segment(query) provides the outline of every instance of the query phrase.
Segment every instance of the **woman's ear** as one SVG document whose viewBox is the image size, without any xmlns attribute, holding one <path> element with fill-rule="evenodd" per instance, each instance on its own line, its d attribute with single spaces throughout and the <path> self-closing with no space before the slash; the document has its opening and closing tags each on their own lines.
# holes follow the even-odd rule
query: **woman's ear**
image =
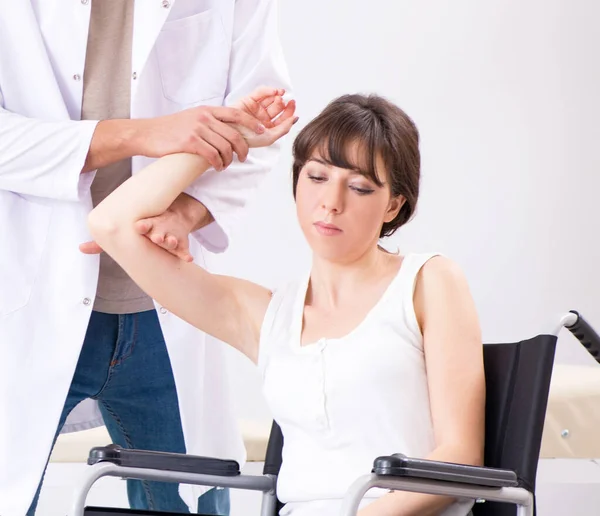
<svg viewBox="0 0 600 516">
<path fill-rule="evenodd" d="M 406 201 L 405 197 L 401 195 L 391 198 L 389 202 L 387 210 L 385 214 L 384 222 L 387 223 L 392 221 L 398 214 L 400 210 Z"/>
</svg>

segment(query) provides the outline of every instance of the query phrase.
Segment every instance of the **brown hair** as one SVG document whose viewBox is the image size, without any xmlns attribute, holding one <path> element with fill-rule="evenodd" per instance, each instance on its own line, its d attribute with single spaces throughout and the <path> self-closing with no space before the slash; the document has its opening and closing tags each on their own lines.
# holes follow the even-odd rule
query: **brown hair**
<svg viewBox="0 0 600 516">
<path fill-rule="evenodd" d="M 418 198 L 420 173 L 419 132 L 413 122 L 399 107 L 379 96 L 354 94 L 341 96 L 329 103 L 323 111 L 300 131 L 293 144 L 293 193 L 295 198 L 298 179 L 302 168 L 315 152 L 319 152 L 321 158 L 333 166 L 358 171 L 379 186 L 383 186 L 376 173 L 376 160 L 379 155 L 385 164 L 392 197 L 403 195 L 406 201 L 395 218 L 382 226 L 380 237 L 390 236 L 413 216 Z M 356 158 L 350 155 L 354 143 L 359 143 L 366 160 L 362 163 L 352 163 Z"/>
</svg>

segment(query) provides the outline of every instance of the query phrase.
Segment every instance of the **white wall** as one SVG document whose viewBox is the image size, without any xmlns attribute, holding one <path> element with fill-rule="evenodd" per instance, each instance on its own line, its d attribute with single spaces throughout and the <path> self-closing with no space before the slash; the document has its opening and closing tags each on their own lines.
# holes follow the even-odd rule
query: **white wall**
<svg viewBox="0 0 600 516">
<path fill-rule="evenodd" d="M 567 309 L 578 308 L 600 329 L 599 216 L 595 201 L 600 191 L 598 128 L 600 121 L 600 33 L 597 29 L 600 4 L 594 0 L 504 0 L 500 2 L 428 0 L 344 0 L 281 1 L 281 35 L 299 106 L 302 126 L 336 96 L 347 92 L 377 92 L 395 101 L 415 119 L 422 135 L 423 179 L 417 218 L 390 241 L 402 250 L 440 250 L 461 264 L 468 277 L 476 300 L 486 341 L 524 338 L 548 328 Z M 308 262 L 309 254 L 296 224 L 290 188 L 290 137 L 279 166 L 264 183 L 228 253 L 211 260 L 217 270 L 249 278 L 271 287 Z M 269 417 L 260 393 L 258 379 L 251 365 L 231 352 L 232 380 L 238 413 L 243 417 Z M 594 363 L 580 345 L 565 331 L 559 343 L 559 362 Z"/>
</svg>

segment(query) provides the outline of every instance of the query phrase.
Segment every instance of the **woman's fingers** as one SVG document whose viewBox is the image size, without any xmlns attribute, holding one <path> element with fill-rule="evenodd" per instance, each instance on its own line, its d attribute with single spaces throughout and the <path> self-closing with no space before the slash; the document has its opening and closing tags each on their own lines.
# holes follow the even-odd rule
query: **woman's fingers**
<svg viewBox="0 0 600 516">
<path fill-rule="evenodd" d="M 266 108 L 268 114 L 271 120 L 275 119 L 279 115 L 285 110 L 286 104 L 282 97 L 276 96 L 272 101 Z"/>
<path fill-rule="evenodd" d="M 262 103 L 266 99 L 269 97 L 282 96 L 285 94 L 285 89 L 281 88 L 276 88 L 261 86 L 254 90 L 248 97 L 258 103 Z"/>
<path fill-rule="evenodd" d="M 242 103 L 250 113 L 260 120 L 268 128 L 273 127 L 273 119 L 282 112 L 285 107 L 285 103 L 282 97 L 285 93 L 285 89 L 281 88 L 276 88 L 261 86 L 255 90 L 249 95 L 241 100 Z"/>
<path fill-rule="evenodd" d="M 260 134 L 249 133 L 245 128 L 237 124 L 229 124 L 243 136 L 249 147 L 264 147 L 270 145 L 289 132 L 293 124 L 297 122 L 298 118 L 295 114 L 296 110 L 296 102 L 292 99 L 286 104 L 281 97 L 275 96 L 272 98 L 267 96 L 262 99 L 262 107 L 271 119 L 271 126 L 266 129 L 264 133 Z"/>
<path fill-rule="evenodd" d="M 289 120 L 294 118 L 296 107 L 296 103 L 293 99 L 288 102 L 280 116 L 274 120 L 274 126 L 276 127 L 281 124 Z"/>
<path fill-rule="evenodd" d="M 274 138 L 273 142 L 287 134 L 290 130 L 293 125 L 299 120 L 299 117 L 292 117 L 288 118 L 280 123 L 275 127 L 269 131 Z"/>
<path fill-rule="evenodd" d="M 250 97 L 245 97 L 240 102 L 243 107 L 243 109 L 255 117 L 267 128 L 272 127 L 272 122 L 268 112 L 261 102 L 259 102 Z"/>
<path fill-rule="evenodd" d="M 248 141 L 251 147 L 266 147 L 271 145 L 276 141 L 288 133 L 293 125 L 298 121 L 298 117 L 287 117 L 274 127 L 268 130 L 264 134 L 248 139 Z"/>
</svg>

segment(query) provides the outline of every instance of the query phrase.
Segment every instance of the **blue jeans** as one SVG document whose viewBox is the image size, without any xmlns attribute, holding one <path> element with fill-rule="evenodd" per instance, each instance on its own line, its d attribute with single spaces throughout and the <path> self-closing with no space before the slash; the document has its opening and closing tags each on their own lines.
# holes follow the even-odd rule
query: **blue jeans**
<svg viewBox="0 0 600 516">
<path fill-rule="evenodd" d="M 92 312 L 84 342 L 60 420 L 57 436 L 71 410 L 81 401 L 88 398 L 97 400 L 108 431 L 113 442 L 125 448 L 133 448 L 180 453 L 186 453 L 175 384 L 168 354 L 156 312 L 152 310 L 135 314 L 117 315 Z M 127 490 L 130 507 L 136 509 L 189 513 L 189 509 L 178 494 L 178 484 L 136 480 L 127 480 Z M 212 489 L 199 498 L 198 514 L 229 516 L 230 508 L 229 491 L 225 489 Z M 34 516 L 42 483 L 41 483 L 27 515 Z"/>
</svg>

